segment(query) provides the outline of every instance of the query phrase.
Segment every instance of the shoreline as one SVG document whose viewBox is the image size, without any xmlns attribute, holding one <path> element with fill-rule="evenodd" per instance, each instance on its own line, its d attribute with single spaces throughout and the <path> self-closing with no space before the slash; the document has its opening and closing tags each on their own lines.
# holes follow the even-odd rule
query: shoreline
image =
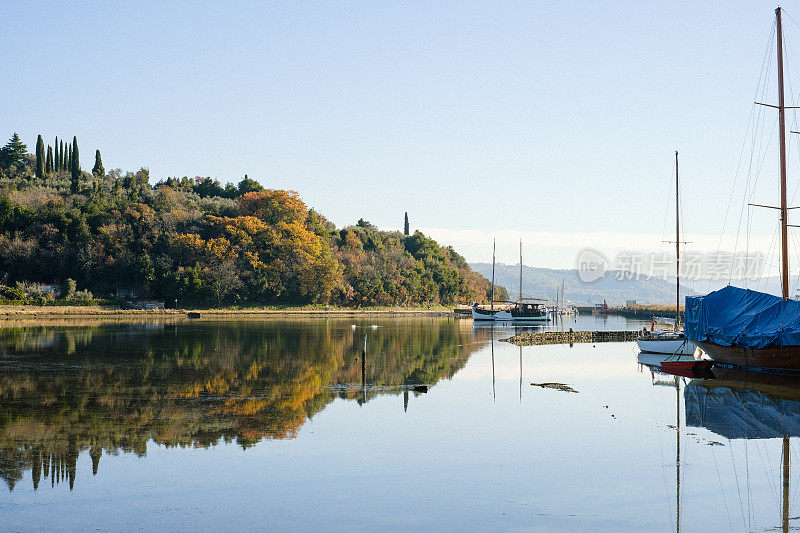
<svg viewBox="0 0 800 533">
<path fill-rule="evenodd" d="M 376 316 L 387 317 L 406 317 L 410 316 L 433 317 L 450 317 L 454 315 L 452 308 L 373 308 L 351 309 L 341 308 L 325 309 L 303 308 L 206 309 L 151 309 L 145 310 L 95 306 L 66 306 L 0 305 L 0 321 L 37 318 L 134 318 L 138 319 L 157 318 L 184 318 L 188 319 L 219 318 L 330 317 L 342 318 Z"/>
</svg>

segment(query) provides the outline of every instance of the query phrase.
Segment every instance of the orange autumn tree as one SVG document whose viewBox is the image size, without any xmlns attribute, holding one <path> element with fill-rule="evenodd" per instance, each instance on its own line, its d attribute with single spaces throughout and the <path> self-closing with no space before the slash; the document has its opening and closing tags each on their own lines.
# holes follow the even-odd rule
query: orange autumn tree
<svg viewBox="0 0 800 533">
<path fill-rule="evenodd" d="M 327 302 L 334 287 L 340 284 L 341 266 L 333 257 L 328 243 L 309 228 L 307 208 L 295 191 L 265 190 L 245 194 L 237 199 L 240 217 L 225 217 L 207 216 L 214 235 L 230 242 L 238 254 L 240 268 L 249 292 L 249 299 L 266 302 L 298 302 L 302 303 Z"/>
</svg>

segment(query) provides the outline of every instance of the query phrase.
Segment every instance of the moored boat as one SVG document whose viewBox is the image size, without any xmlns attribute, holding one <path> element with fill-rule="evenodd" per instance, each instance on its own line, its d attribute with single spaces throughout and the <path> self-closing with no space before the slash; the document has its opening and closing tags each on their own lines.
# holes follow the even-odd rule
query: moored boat
<svg viewBox="0 0 800 533">
<path fill-rule="evenodd" d="M 762 104 L 778 109 L 780 180 L 780 205 L 773 208 L 780 210 L 781 258 L 781 279 L 782 297 L 777 297 L 766 293 L 729 286 L 701 297 L 686 297 L 686 334 L 712 359 L 722 365 L 759 370 L 800 372 L 800 302 L 789 300 L 788 230 L 788 218 L 786 172 L 785 116 L 783 70 L 783 45 L 781 7 L 775 9 L 776 19 L 778 98 L 778 105 Z"/>
<path fill-rule="evenodd" d="M 520 241 L 520 261 L 519 300 L 512 302 L 499 302 L 504 306 L 496 308 L 494 299 L 495 245 L 493 244 L 492 276 L 491 285 L 491 300 L 489 309 L 480 307 L 477 303 L 473 303 L 471 312 L 473 320 L 480 321 L 521 322 L 526 323 L 549 322 L 548 311 L 542 300 L 526 298 L 522 298 L 522 245 Z"/>
<path fill-rule="evenodd" d="M 641 352 L 654 353 L 675 356 L 693 356 L 696 350 L 696 345 L 685 337 L 680 328 L 680 226 L 679 190 L 678 152 L 675 151 L 675 184 L 676 188 L 675 203 L 675 215 L 676 219 L 675 234 L 676 256 L 676 318 L 673 323 L 673 331 L 656 331 L 644 332 L 637 339 L 637 344 Z M 656 319 L 654 318 L 652 323 L 654 328 Z M 677 359 L 671 358 L 672 362 Z"/>
<path fill-rule="evenodd" d="M 503 321 L 526 322 L 548 322 L 549 320 L 547 311 L 545 306 L 536 302 L 525 299 L 522 299 L 515 302 L 502 302 L 507 304 L 504 308 L 486 309 L 479 307 L 477 303 L 474 303 L 472 309 L 472 316 L 474 320 L 483 321 Z"/>
<path fill-rule="evenodd" d="M 696 349 L 695 343 L 685 338 L 682 333 L 668 332 L 648 332 L 643 334 L 636 340 L 637 345 L 641 352 L 658 354 L 671 355 L 675 354 L 691 356 L 695 353 Z"/>
</svg>

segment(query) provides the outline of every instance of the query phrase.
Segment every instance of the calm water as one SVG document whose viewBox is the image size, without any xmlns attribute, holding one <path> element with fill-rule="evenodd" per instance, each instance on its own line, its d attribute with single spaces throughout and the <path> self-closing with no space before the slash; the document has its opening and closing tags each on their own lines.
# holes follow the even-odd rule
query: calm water
<svg viewBox="0 0 800 533">
<path fill-rule="evenodd" d="M 0 330 L 0 478 L 0 529 L 15 531 L 90 530 L 373 530 L 377 529 L 538 530 L 635 530 L 658 531 L 769 530 L 783 525 L 782 449 L 786 434 L 792 463 L 799 464 L 800 388 L 791 381 L 730 375 L 706 382 L 657 374 L 638 364 L 633 342 L 519 347 L 498 341 L 514 333 L 512 328 L 473 327 L 470 321 L 443 319 L 366 320 L 336 320 L 111 324 L 76 327 L 8 327 Z M 798 469 L 791 469 L 787 493 L 790 526 L 798 523 Z M 578 393 L 534 387 L 531 382 L 560 382 Z"/>
</svg>

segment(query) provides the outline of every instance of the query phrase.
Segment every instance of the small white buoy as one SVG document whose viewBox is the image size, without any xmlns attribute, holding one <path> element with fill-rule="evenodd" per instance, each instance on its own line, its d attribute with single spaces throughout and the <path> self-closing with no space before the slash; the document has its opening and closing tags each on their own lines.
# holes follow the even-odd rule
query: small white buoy
<svg viewBox="0 0 800 533">
<path fill-rule="evenodd" d="M 353 329 L 355 329 L 357 327 L 356 324 L 352 324 L 351 327 Z"/>
<path fill-rule="evenodd" d="M 372 329 L 377 329 L 378 327 L 378 325 L 372 325 L 372 327 L 371 325 Z"/>
</svg>

